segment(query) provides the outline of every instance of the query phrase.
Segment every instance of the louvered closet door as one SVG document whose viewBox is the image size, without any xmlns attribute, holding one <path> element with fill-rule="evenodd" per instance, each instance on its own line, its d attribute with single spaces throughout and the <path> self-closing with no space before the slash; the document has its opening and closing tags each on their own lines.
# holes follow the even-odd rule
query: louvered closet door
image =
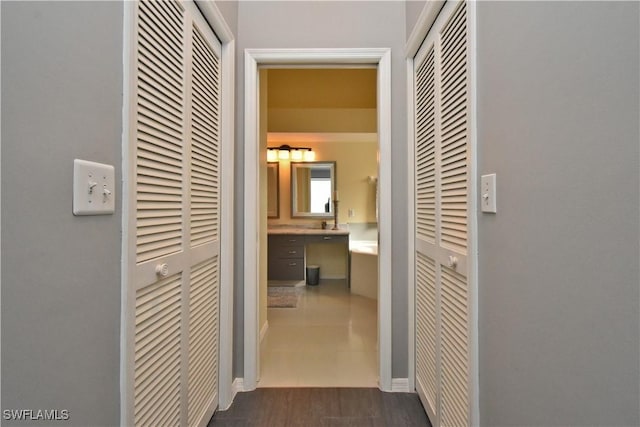
<svg viewBox="0 0 640 427">
<path fill-rule="evenodd" d="M 218 330 L 220 179 L 220 44 L 192 2 L 166 1 L 141 1 L 136 4 L 135 119 L 135 182 L 135 310 L 132 328 L 133 353 L 133 405 L 128 423 L 143 426 L 206 425 L 217 405 L 218 377 Z"/>
<path fill-rule="evenodd" d="M 434 424 L 446 426 L 465 426 L 470 424 L 470 320 L 467 260 L 468 235 L 469 165 L 469 124 L 470 120 L 467 6 L 466 2 L 446 2 L 414 60 L 415 114 L 415 179 L 416 227 L 415 231 L 416 335 L 416 388 Z"/>
</svg>

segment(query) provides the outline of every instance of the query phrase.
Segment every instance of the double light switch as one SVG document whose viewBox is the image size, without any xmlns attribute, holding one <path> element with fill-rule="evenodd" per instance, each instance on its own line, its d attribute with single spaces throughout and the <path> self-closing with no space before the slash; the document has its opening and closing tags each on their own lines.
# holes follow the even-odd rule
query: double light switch
<svg viewBox="0 0 640 427">
<path fill-rule="evenodd" d="M 115 207 L 115 175 L 114 166 L 76 159 L 74 159 L 73 215 L 101 215 L 114 213 Z"/>
</svg>

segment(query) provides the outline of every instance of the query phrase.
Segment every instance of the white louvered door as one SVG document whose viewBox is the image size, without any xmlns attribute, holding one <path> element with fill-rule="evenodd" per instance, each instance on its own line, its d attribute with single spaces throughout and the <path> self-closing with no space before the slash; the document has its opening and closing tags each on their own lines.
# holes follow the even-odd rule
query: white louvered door
<svg viewBox="0 0 640 427">
<path fill-rule="evenodd" d="M 471 424 L 471 319 L 468 260 L 468 228 L 470 188 L 470 76 L 467 4 L 463 2 L 449 1 L 443 7 L 414 60 L 415 116 L 415 256 L 416 370 L 416 388 L 434 425 L 451 426 L 466 426 Z"/>
<path fill-rule="evenodd" d="M 193 2 L 144 0 L 135 4 L 135 98 L 132 124 L 135 148 L 130 160 L 135 192 L 131 197 L 130 228 L 136 235 L 129 252 L 135 266 L 129 285 L 134 287 L 128 305 L 133 314 L 128 330 L 129 373 L 126 424 L 140 426 L 201 426 L 207 424 L 217 405 L 218 383 L 219 291 L 220 145 L 220 118 L 221 46 Z"/>
</svg>

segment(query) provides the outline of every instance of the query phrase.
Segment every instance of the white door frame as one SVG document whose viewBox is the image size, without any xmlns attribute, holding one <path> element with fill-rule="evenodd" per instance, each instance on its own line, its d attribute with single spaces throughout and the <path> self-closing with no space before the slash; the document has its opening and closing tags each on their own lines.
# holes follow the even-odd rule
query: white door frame
<svg viewBox="0 0 640 427">
<path fill-rule="evenodd" d="M 368 64 L 377 66 L 379 162 L 379 251 L 378 334 L 379 356 L 379 388 L 384 391 L 391 391 L 392 334 L 391 297 L 391 146 L 391 50 L 387 48 L 362 48 L 354 49 L 245 49 L 245 149 L 244 170 L 245 174 L 244 197 L 244 269 L 245 273 L 244 288 L 244 369 L 243 388 L 247 391 L 255 389 L 257 385 L 259 352 L 258 298 L 260 238 L 259 233 L 259 158 L 258 67 L 262 65 L 330 65 L 341 66 L 357 64 Z"/>
<path fill-rule="evenodd" d="M 478 185 L 477 102 L 477 32 L 476 1 L 468 1 L 469 25 L 468 32 L 470 36 L 469 55 L 471 71 L 470 82 L 470 122 L 471 136 L 469 142 L 469 151 L 471 158 L 469 165 L 470 185 L 470 196 L 468 202 L 468 275 L 469 297 L 471 316 L 470 333 L 470 399 L 471 425 L 480 425 L 479 385 L 478 318 L 478 227 L 477 223 L 478 201 Z M 408 234 L 409 238 L 407 267 L 408 271 L 408 369 L 410 390 L 415 391 L 416 372 L 415 337 L 416 329 L 415 306 L 415 242 L 413 238 L 415 231 L 415 206 L 412 196 L 415 191 L 414 181 L 415 177 L 415 131 L 414 127 L 415 113 L 414 97 L 415 86 L 413 81 L 414 58 L 447 0 L 432 0 L 425 5 L 407 41 L 405 48 L 407 83 L 407 124 L 408 148 L 407 155 L 408 187 L 411 203 L 408 216 Z"/>
<path fill-rule="evenodd" d="M 219 324 L 218 403 L 220 409 L 226 409 L 231 405 L 233 398 L 232 382 L 233 342 L 233 274 L 234 269 L 233 246 L 233 229 L 234 219 L 233 204 L 234 194 L 235 58 L 235 39 L 221 12 L 213 2 L 202 0 L 193 0 L 222 45 L 221 60 L 221 142 L 220 246 L 225 249 L 220 256 Z M 120 391 L 120 425 L 127 425 L 129 418 L 128 409 L 134 398 L 130 394 L 133 379 L 130 371 L 128 351 L 132 348 L 128 340 L 127 327 L 133 320 L 134 313 L 128 313 L 129 302 L 136 298 L 132 290 L 134 262 L 128 254 L 135 244 L 135 224 L 130 224 L 130 217 L 135 210 L 134 163 L 135 157 L 135 121 L 133 99 L 136 92 L 135 70 L 136 34 L 136 2 L 126 2 L 124 9 L 123 36 L 123 108 L 122 161 L 122 227 L 121 310 Z"/>
<path fill-rule="evenodd" d="M 221 153 L 221 196 L 220 237 L 221 255 L 220 268 L 219 341 L 219 363 L 218 367 L 219 401 L 219 410 L 227 410 L 231 405 L 234 397 L 233 388 L 233 313 L 234 299 L 233 295 L 234 283 L 234 231 L 235 154 L 235 37 L 220 11 L 214 2 L 206 0 L 195 0 L 196 4 L 222 44 L 221 65 L 222 76 L 221 87 L 221 134 L 222 138 Z"/>
</svg>

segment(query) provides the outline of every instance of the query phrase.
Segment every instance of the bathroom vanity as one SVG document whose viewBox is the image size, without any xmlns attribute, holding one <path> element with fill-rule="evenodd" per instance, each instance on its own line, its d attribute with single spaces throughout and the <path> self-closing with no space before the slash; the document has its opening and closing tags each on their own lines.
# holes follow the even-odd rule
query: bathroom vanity
<svg viewBox="0 0 640 427">
<path fill-rule="evenodd" d="M 321 243 L 342 243 L 345 247 L 346 266 L 349 266 L 349 231 L 345 230 L 290 228 L 274 228 L 268 230 L 268 280 L 304 280 L 306 260 L 305 255 L 307 245 Z"/>
</svg>

